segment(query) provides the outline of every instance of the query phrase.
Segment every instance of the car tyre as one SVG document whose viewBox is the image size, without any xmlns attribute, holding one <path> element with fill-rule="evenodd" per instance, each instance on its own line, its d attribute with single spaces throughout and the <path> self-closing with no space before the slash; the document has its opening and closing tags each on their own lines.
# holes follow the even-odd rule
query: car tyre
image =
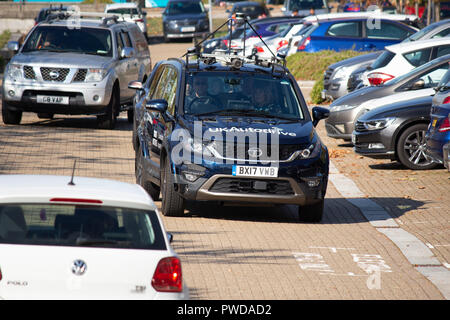
<svg viewBox="0 0 450 320">
<path fill-rule="evenodd" d="M 324 207 L 324 199 L 323 199 L 318 202 L 314 204 L 307 205 L 301 206 L 299 208 L 299 219 L 301 222 L 316 223 L 320 223 L 322 219 L 323 215 Z"/>
<path fill-rule="evenodd" d="M 97 116 L 98 126 L 98 128 L 103 129 L 111 129 L 111 130 L 115 128 L 118 110 L 120 109 L 120 95 L 119 91 L 115 87 L 111 96 L 110 102 L 109 103 L 106 109 L 106 114 Z"/>
<path fill-rule="evenodd" d="M 50 113 L 38 113 L 37 115 L 39 119 L 52 119 L 54 118 L 54 114 Z"/>
<path fill-rule="evenodd" d="M 174 181 L 170 166 L 168 157 L 165 157 L 163 166 L 161 169 L 161 190 L 162 204 L 161 208 L 164 216 L 168 216 L 179 217 L 184 215 L 184 199 L 175 191 L 174 186 Z"/>
<path fill-rule="evenodd" d="M 3 98 L 2 100 L 2 117 L 4 124 L 11 124 L 15 125 L 20 124 L 22 117 L 22 111 L 15 111 L 10 109 L 7 103 Z"/>
<path fill-rule="evenodd" d="M 129 123 L 133 123 L 134 117 L 134 110 L 132 109 L 128 109 L 127 112 L 127 119 Z"/>
<path fill-rule="evenodd" d="M 431 169 L 437 166 L 437 163 L 433 162 L 432 159 L 425 154 L 426 144 L 425 136 L 428 126 L 426 123 L 421 123 L 412 126 L 403 131 L 398 140 L 396 150 L 399 161 L 406 167 L 413 170 L 424 170 Z"/>
<path fill-rule="evenodd" d="M 159 187 L 150 182 L 143 179 L 144 177 L 144 164 L 143 166 L 144 159 L 142 149 L 142 148 L 139 144 L 138 150 L 135 157 L 135 169 L 136 183 L 142 186 L 145 190 L 151 197 L 155 202 L 159 199 L 160 189 Z"/>
</svg>

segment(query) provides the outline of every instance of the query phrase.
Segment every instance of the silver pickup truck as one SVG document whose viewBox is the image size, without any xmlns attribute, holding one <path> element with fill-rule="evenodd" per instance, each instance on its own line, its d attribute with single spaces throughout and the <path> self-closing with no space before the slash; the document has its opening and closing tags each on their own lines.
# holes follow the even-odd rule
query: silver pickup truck
<svg viewBox="0 0 450 320">
<path fill-rule="evenodd" d="M 8 47 L 16 52 L 4 71 L 2 102 L 2 116 L 4 124 L 20 124 L 23 112 L 34 112 L 41 118 L 53 118 L 53 114 L 80 115 L 97 115 L 98 128 L 111 129 L 115 127 L 117 117 L 121 111 L 128 110 L 128 120 L 133 120 L 132 105 L 135 91 L 128 88 L 128 83 L 136 80 L 145 82 L 151 71 L 151 63 L 150 54 L 146 40 L 139 28 L 134 23 L 120 22 L 114 17 L 106 17 L 102 19 L 79 19 L 75 25 L 69 15 L 58 15 L 40 23 L 31 30 L 20 49 L 17 42 L 8 42 Z"/>
</svg>

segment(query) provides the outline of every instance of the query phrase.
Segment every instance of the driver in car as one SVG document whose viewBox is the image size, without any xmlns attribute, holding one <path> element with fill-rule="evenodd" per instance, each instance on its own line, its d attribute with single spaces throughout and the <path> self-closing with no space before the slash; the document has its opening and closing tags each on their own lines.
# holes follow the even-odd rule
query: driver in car
<svg viewBox="0 0 450 320">
<path fill-rule="evenodd" d="M 195 77 L 193 81 L 192 87 L 192 91 L 189 95 L 189 87 L 188 90 L 188 108 L 190 111 L 190 113 L 197 114 L 205 113 L 216 110 L 220 108 L 220 101 L 216 98 L 208 94 L 208 79 L 201 77 Z"/>
</svg>

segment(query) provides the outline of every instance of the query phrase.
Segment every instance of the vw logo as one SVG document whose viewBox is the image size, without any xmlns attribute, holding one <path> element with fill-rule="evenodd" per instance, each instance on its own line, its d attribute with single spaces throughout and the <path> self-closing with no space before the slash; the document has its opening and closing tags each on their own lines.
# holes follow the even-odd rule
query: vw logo
<svg viewBox="0 0 450 320">
<path fill-rule="evenodd" d="M 72 273 L 76 275 L 83 275 L 86 271 L 87 267 L 86 263 L 82 260 L 76 260 L 73 262 L 72 269 Z"/>
<path fill-rule="evenodd" d="M 249 156 L 254 158 L 259 157 L 262 155 L 262 150 L 258 148 L 249 148 L 248 153 Z"/>
<path fill-rule="evenodd" d="M 55 79 L 56 79 L 60 76 L 59 72 L 55 70 L 51 70 L 49 73 L 50 78 Z"/>
</svg>

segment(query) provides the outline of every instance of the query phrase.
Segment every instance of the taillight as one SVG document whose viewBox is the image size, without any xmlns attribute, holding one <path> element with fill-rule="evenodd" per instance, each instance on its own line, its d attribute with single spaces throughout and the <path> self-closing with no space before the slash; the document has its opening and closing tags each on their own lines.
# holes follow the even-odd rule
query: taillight
<svg viewBox="0 0 450 320">
<path fill-rule="evenodd" d="M 135 19 L 134 22 L 144 22 L 144 20 L 142 19 Z"/>
<path fill-rule="evenodd" d="M 388 81 L 394 78 L 394 76 L 387 74 L 379 72 L 375 72 L 373 73 L 369 73 L 367 77 L 370 84 L 374 86 L 377 86 L 383 84 Z"/>
<path fill-rule="evenodd" d="M 278 44 L 276 51 L 277 49 L 277 51 L 281 48 L 287 45 L 288 45 L 288 41 L 286 40 L 281 40 Z"/>
<path fill-rule="evenodd" d="M 440 126 L 439 125 L 438 131 L 441 132 L 445 132 L 450 131 L 450 122 L 449 117 L 446 117 Z"/>
<path fill-rule="evenodd" d="M 259 46 L 255 46 L 255 48 L 258 50 L 256 51 L 261 53 L 265 51 L 264 50 L 263 48 Z"/>
<path fill-rule="evenodd" d="M 0 268 L 0 282 L 2 279 L 2 273 Z"/>
<path fill-rule="evenodd" d="M 450 96 L 447 96 L 444 100 L 442 104 L 446 104 L 450 103 Z"/>
<path fill-rule="evenodd" d="M 304 39 L 298 48 L 297 52 L 298 51 L 301 51 L 305 49 L 305 48 L 310 42 L 311 38 L 309 37 L 308 37 Z"/>
<path fill-rule="evenodd" d="M 182 292 L 182 276 L 181 263 L 179 259 L 175 257 L 168 257 L 160 260 L 157 266 L 151 282 L 152 285 L 155 290 L 161 292 Z"/>
</svg>

